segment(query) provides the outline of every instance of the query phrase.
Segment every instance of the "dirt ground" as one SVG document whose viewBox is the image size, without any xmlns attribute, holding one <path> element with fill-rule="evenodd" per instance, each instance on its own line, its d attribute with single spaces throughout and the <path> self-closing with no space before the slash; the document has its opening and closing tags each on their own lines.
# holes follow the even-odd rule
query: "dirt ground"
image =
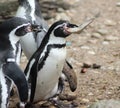
<svg viewBox="0 0 120 108">
<path fill-rule="evenodd" d="M 59 12 L 60 13 L 55 13 L 54 17 L 46 21 L 50 24 L 57 20 L 61 18 L 70 20 L 73 23 L 80 25 L 85 19 L 93 17 L 95 14 L 100 13 L 99 17 L 89 26 L 80 34 L 73 34 L 67 39 L 69 42 L 67 47 L 68 51 L 68 61 L 70 61 L 73 66 L 77 76 L 78 86 L 77 84 L 77 89 L 74 93 L 70 92 L 70 91 L 67 85 L 66 87 L 67 93 L 74 95 L 78 97 L 73 101 L 78 104 L 78 108 L 86 108 L 91 104 L 94 102 L 105 99 L 112 99 L 119 100 L 120 98 L 120 4 L 119 6 L 120 0 L 88 0 L 65 0 L 63 1 L 71 5 L 71 7 L 67 10 L 62 10 L 60 7 Z M 21 67 L 24 68 L 25 66 L 26 60 L 24 56 L 23 55 L 21 62 Z M 14 96 L 14 98 L 11 98 L 11 108 L 13 108 L 14 104 L 13 104 L 15 100 L 16 103 L 17 97 Z M 83 68 L 84 63 L 91 66 L 88 68 Z M 96 68 L 93 64 L 96 64 L 101 66 Z M 82 68 L 84 70 L 81 72 Z"/>
</svg>

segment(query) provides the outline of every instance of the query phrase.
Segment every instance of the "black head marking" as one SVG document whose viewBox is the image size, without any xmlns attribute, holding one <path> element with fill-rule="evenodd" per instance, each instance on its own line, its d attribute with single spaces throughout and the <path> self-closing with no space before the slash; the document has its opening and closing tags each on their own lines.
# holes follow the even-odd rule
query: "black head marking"
<svg viewBox="0 0 120 108">
<path fill-rule="evenodd" d="M 16 36 L 23 36 L 29 32 L 30 26 L 28 25 L 24 25 L 26 26 L 23 26 L 17 29 L 15 33 Z"/>
<path fill-rule="evenodd" d="M 70 35 L 71 33 L 66 29 L 71 28 L 73 28 L 77 26 L 77 25 L 69 23 L 70 22 L 63 20 L 61 20 L 56 22 L 50 27 L 49 31 L 54 31 L 54 35 L 57 37 L 64 37 L 64 38 Z"/>
<path fill-rule="evenodd" d="M 30 22 L 22 18 L 16 17 L 14 17 L 5 21 L 1 24 L 0 25 L 0 34 L 8 34 L 14 29 L 23 24 L 27 24 Z"/>
</svg>

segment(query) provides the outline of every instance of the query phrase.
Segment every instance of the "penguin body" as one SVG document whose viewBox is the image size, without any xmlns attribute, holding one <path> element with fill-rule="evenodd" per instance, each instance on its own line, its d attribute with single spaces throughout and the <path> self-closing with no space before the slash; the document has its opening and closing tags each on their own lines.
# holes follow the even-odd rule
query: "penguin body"
<svg viewBox="0 0 120 108">
<path fill-rule="evenodd" d="M 44 30 L 36 34 L 34 33 L 30 33 L 20 39 L 20 44 L 21 42 L 22 49 L 28 59 L 30 59 L 30 58 L 32 55 L 37 49 L 41 43 L 42 40 L 45 35 L 47 30 L 48 30 L 48 26 L 46 22 L 44 20 L 41 13 L 40 8 L 39 1 L 37 0 L 18 0 L 19 4 L 19 7 L 17 11 L 16 16 L 19 17 L 24 18 L 28 20 L 33 24 L 36 24 L 42 26 L 42 27 Z"/>
<path fill-rule="evenodd" d="M 53 97 L 57 94 L 58 90 L 59 86 L 58 88 L 59 79 L 61 76 L 63 67 L 65 62 L 66 56 L 66 40 L 65 38 L 70 35 L 70 32 L 66 30 L 68 29 L 66 28 L 71 28 L 77 25 L 70 24 L 66 21 L 62 21 L 62 20 L 53 24 L 49 29 L 47 33 L 43 39 L 40 46 L 30 59 L 28 64 L 25 70 L 25 73 L 28 80 L 30 80 L 31 84 L 30 102 L 35 102 L 48 99 Z"/>
<path fill-rule="evenodd" d="M 28 98 L 28 84 L 24 74 L 17 64 L 16 59 L 17 54 L 16 53 L 18 48 L 16 44 L 19 42 L 20 37 L 21 37 L 27 34 L 27 33 L 32 31 L 33 27 L 28 21 L 22 18 L 21 18 L 16 17 L 12 18 L 3 22 L 4 23 L 0 24 L 0 101 L 0 108 L 7 108 L 8 104 L 9 97 L 10 95 L 10 91 L 12 87 L 12 81 L 16 85 L 18 92 L 21 103 L 26 103 Z"/>
</svg>

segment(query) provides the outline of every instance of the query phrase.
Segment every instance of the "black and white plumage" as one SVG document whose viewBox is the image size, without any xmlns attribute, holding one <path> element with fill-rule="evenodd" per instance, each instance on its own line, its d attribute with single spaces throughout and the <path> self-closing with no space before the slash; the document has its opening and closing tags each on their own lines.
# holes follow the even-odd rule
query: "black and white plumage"
<svg viewBox="0 0 120 108">
<path fill-rule="evenodd" d="M 43 18 L 40 10 L 39 0 L 18 0 L 19 4 L 19 7 L 17 11 L 16 16 L 24 18 L 28 20 L 33 24 L 37 24 L 41 26 L 43 29 L 44 30 L 36 34 L 34 33 L 30 33 L 20 39 L 20 44 L 21 42 L 22 49 L 29 61 L 30 58 L 33 54 L 38 48 L 41 43 L 42 40 L 48 30 L 48 25 L 44 19 Z M 72 82 L 74 83 L 69 83 L 71 91 L 75 91 L 77 87 L 77 81 L 76 77 L 74 77 L 75 75 L 76 76 L 74 71 L 72 67 L 68 62 L 65 63 L 67 64 L 64 68 L 69 71 L 65 76 L 65 74 L 62 74 L 67 72 L 63 70 L 64 71 L 61 75 L 61 78 L 63 79 L 65 78 L 62 78 L 64 75 L 69 81 L 67 82 Z M 61 89 L 60 93 L 61 92 L 64 85 L 63 85 L 60 87 Z M 67 75 L 69 72 L 69 76 L 67 76 Z M 71 76 L 71 78 L 68 77 Z M 74 76 L 73 75 L 71 74 L 74 74 Z"/>
<path fill-rule="evenodd" d="M 18 17 L 24 18 L 28 20 L 33 24 L 37 24 L 41 26 L 44 30 L 38 33 L 30 33 L 27 35 L 21 38 L 20 41 L 22 48 L 23 51 L 28 59 L 30 59 L 30 58 L 32 55 L 37 49 L 41 43 L 42 40 L 46 33 L 48 29 L 48 25 L 47 24 L 43 18 L 40 10 L 39 0 L 18 0 L 19 4 L 19 5 L 16 15 Z"/>
<path fill-rule="evenodd" d="M 35 30 L 33 29 L 39 28 L 39 27 L 35 25 L 31 25 L 28 21 L 22 18 L 15 17 L 8 20 L 7 20 L 1 24 L 0 25 L 0 108 L 7 108 L 8 104 L 9 97 L 10 95 L 10 91 L 12 87 L 12 82 L 16 85 L 18 92 L 21 103 L 21 105 L 24 105 L 25 102 L 27 102 L 28 96 L 28 85 L 27 81 L 23 72 L 19 67 L 16 62 L 16 53 L 18 49 L 18 47 L 16 45 L 21 37 L 26 35 L 27 33 L 32 31 L 32 29 Z"/>
<path fill-rule="evenodd" d="M 37 51 L 35 52 L 29 61 L 29 62 L 25 70 L 25 73 L 28 80 L 30 80 L 31 84 L 30 102 L 35 102 L 48 99 L 55 96 L 56 95 L 58 91 L 58 87 L 59 79 L 61 75 L 63 67 L 65 62 L 66 56 L 66 40 L 65 38 L 71 34 L 68 30 L 68 28 L 73 28 L 77 26 L 66 21 L 62 21 L 62 20 L 55 23 L 50 27 L 41 44 Z"/>
</svg>

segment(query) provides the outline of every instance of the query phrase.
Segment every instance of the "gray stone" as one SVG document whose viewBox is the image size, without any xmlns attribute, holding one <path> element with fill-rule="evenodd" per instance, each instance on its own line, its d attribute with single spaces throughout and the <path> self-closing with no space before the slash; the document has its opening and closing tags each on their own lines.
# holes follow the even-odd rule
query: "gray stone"
<svg viewBox="0 0 120 108">
<path fill-rule="evenodd" d="M 106 19 L 105 21 L 105 25 L 109 26 L 113 26 L 116 25 L 116 22 L 112 20 Z"/>
<path fill-rule="evenodd" d="M 96 33 L 96 32 L 92 34 L 93 39 L 94 38 L 98 38 L 97 39 L 101 38 L 101 34 L 100 33 Z"/>
<path fill-rule="evenodd" d="M 81 49 L 87 49 L 87 50 L 91 48 L 88 46 L 81 46 Z"/>
<path fill-rule="evenodd" d="M 119 40 L 119 38 L 115 36 L 106 36 L 105 39 L 107 41 L 114 41 Z"/>
<path fill-rule="evenodd" d="M 95 103 L 94 103 L 89 107 L 87 108 L 120 108 L 120 101 L 114 100 L 110 99 L 112 100 L 105 100 L 99 101 Z"/>
<path fill-rule="evenodd" d="M 104 29 L 101 29 L 97 30 L 98 33 L 102 35 L 104 35 L 108 34 L 108 30 Z"/>
<path fill-rule="evenodd" d="M 120 7 L 120 2 L 118 2 L 117 1 L 116 6 Z"/>
</svg>

